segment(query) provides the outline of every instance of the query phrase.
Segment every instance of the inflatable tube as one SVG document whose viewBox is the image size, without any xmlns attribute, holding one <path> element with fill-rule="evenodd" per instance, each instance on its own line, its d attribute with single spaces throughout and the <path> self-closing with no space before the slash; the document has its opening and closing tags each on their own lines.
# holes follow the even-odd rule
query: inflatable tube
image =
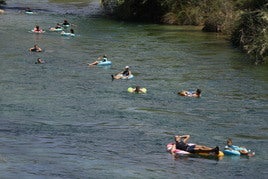
<svg viewBox="0 0 268 179">
<path fill-rule="evenodd" d="M 182 96 L 185 96 L 193 94 L 193 92 L 182 90 L 184 91 L 180 91 L 178 94 Z"/>
<path fill-rule="evenodd" d="M 255 155 L 255 152 L 252 152 L 244 147 L 234 146 L 236 145 L 232 145 L 230 146 L 225 146 L 224 154 L 229 155 L 234 155 L 239 156 L 241 155 L 250 156 L 250 157 Z"/>
<path fill-rule="evenodd" d="M 31 11 L 25 11 L 25 13 L 31 15 L 35 13 Z"/>
<path fill-rule="evenodd" d="M 62 36 L 66 36 L 73 37 L 76 35 L 72 33 L 67 33 L 63 31 L 61 33 Z"/>
<path fill-rule="evenodd" d="M 131 93 L 136 93 L 135 90 L 135 88 L 130 87 L 126 90 Z M 147 89 L 145 88 L 140 88 L 140 91 L 137 93 L 146 93 L 147 91 Z"/>
<path fill-rule="evenodd" d="M 112 62 L 107 60 L 105 61 L 98 61 L 100 62 L 96 65 L 98 66 L 102 66 L 111 65 L 112 63 Z"/>
<path fill-rule="evenodd" d="M 132 75 L 130 75 L 127 77 L 124 76 L 120 79 L 131 79 L 135 77 L 131 74 Z"/>
<path fill-rule="evenodd" d="M 69 28 L 71 26 L 69 25 L 61 25 L 65 28 Z"/>
<path fill-rule="evenodd" d="M 49 31 L 54 32 L 59 32 L 64 30 L 61 28 L 57 28 L 51 27 L 53 28 L 49 28 Z"/>
<path fill-rule="evenodd" d="M 185 155 L 183 156 L 187 155 L 190 156 L 188 155 L 197 156 L 195 155 L 199 156 L 210 157 L 215 157 L 220 158 L 224 156 L 224 153 L 221 151 L 219 151 L 219 154 L 215 154 L 214 152 L 208 153 L 189 153 L 189 152 L 177 149 L 174 151 L 172 151 L 179 155 Z M 170 143 L 166 146 L 167 148 L 167 152 L 168 150 L 171 154 L 172 145 L 175 143 Z M 187 145 L 194 145 L 196 144 L 190 143 Z"/>
<path fill-rule="evenodd" d="M 190 152 L 189 154 L 189 152 L 177 149 L 174 150 L 176 151 L 171 151 L 174 144 L 175 143 L 170 143 L 166 145 L 166 148 L 168 152 L 178 154 L 176 155 L 183 156 L 187 156 L 191 154 Z"/>
<path fill-rule="evenodd" d="M 211 153 L 198 153 L 197 155 L 208 157 L 210 156 L 215 157 L 219 157 L 219 158 L 224 156 L 224 153 L 221 151 L 219 151 L 219 154 Z"/>
<path fill-rule="evenodd" d="M 241 155 L 239 151 L 226 149 L 223 151 L 225 155 L 233 155 L 240 156 Z"/>
<path fill-rule="evenodd" d="M 36 33 L 44 33 L 46 31 L 43 31 L 42 29 L 38 31 L 34 30 L 31 30 L 31 32 Z"/>
<path fill-rule="evenodd" d="M 195 93 L 194 91 L 184 91 L 186 90 L 178 92 L 179 95 L 184 96 L 192 97 Z"/>
</svg>

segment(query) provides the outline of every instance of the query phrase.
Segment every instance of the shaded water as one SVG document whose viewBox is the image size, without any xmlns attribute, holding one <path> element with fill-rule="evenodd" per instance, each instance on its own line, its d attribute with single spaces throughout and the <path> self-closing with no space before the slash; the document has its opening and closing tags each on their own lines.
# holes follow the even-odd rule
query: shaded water
<svg viewBox="0 0 268 179">
<path fill-rule="evenodd" d="M 34 9 L 40 9 L 36 15 L 26 15 L 13 8 L 7 9 L 5 15 L 0 16 L 0 125 L 0 178 L 168 178 L 264 178 L 267 174 L 267 112 L 268 104 L 267 83 L 268 79 L 267 66 L 254 66 L 244 61 L 246 57 L 233 48 L 222 38 L 214 34 L 202 33 L 191 28 L 161 25 L 135 24 L 109 20 L 89 14 L 81 16 L 86 10 L 76 4 L 76 9 L 69 10 L 74 4 L 65 5 L 34 0 Z M 173 134 L 191 134 L 191 142 L 214 146 L 218 145 L 223 148 L 228 137 L 232 138 L 235 144 L 244 146 L 255 151 L 257 155 L 251 159 L 225 156 L 221 161 L 199 158 L 187 158 L 175 160 L 165 150 L 165 145 L 173 140 Z M 37 24 L 46 29 L 66 19 L 75 24 L 74 29 L 78 36 L 74 38 L 62 37 L 57 33 L 34 34 L 27 32 Z M 136 78 L 126 81 L 111 81 L 110 75 L 122 70 L 125 65 L 129 65 Z M 93 61 L 101 54 L 107 54 L 113 65 L 109 68 L 88 68 L 85 64 Z M 199 87 L 203 90 L 201 99 L 182 98 L 176 94 L 179 90 L 194 90 Z M 127 87 L 138 85 L 147 88 L 148 93 L 143 95 L 127 94 Z M 26 51 L 37 42 L 45 51 L 37 54 Z M 20 7 L 29 6 L 32 2 L 27 0 L 26 5 L 20 1 L 11 0 L 9 7 Z M 33 64 L 39 56 L 48 63 L 40 65 Z M 78 15 L 65 13 L 79 11 Z"/>
</svg>

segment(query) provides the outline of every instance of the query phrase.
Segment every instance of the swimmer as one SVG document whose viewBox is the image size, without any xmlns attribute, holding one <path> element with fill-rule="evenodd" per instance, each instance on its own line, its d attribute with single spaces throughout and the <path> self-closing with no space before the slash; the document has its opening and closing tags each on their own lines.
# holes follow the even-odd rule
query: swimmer
<svg viewBox="0 0 268 179">
<path fill-rule="evenodd" d="M 178 94 L 182 96 L 193 97 L 200 97 L 201 95 L 201 91 L 202 93 L 201 89 L 197 89 L 196 92 L 182 91 L 178 92 Z"/>
<path fill-rule="evenodd" d="M 89 64 L 88 65 L 88 66 L 92 66 L 97 65 L 101 62 L 106 62 L 108 60 L 106 55 L 105 55 L 98 57 L 96 61 Z"/>
<path fill-rule="evenodd" d="M 38 57 L 37 62 L 34 63 L 36 64 L 42 64 L 46 62 L 40 58 L 39 59 Z"/>
<path fill-rule="evenodd" d="M 29 51 L 34 52 L 42 52 L 42 49 L 36 44 L 35 43 L 34 47 L 30 48 Z"/>
<path fill-rule="evenodd" d="M 219 154 L 219 147 L 217 146 L 214 148 L 209 147 L 202 145 L 192 144 L 188 144 L 188 141 L 190 137 L 190 135 L 183 135 L 181 136 L 177 135 L 173 138 L 175 139 L 175 143 L 174 143 L 171 151 L 175 151 L 177 149 L 186 151 L 192 153 L 209 153 L 214 152 L 215 154 Z"/>
<path fill-rule="evenodd" d="M 121 72 L 119 72 L 119 73 L 115 75 L 110 75 L 112 76 L 112 80 L 117 79 L 127 78 L 132 74 L 130 70 L 130 67 L 128 66 L 126 66 L 124 70 Z"/>
</svg>

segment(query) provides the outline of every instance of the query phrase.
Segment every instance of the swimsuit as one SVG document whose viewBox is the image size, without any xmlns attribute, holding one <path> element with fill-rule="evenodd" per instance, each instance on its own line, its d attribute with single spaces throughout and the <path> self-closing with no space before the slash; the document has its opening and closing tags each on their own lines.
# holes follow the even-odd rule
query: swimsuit
<svg viewBox="0 0 268 179">
<path fill-rule="evenodd" d="M 128 76 L 129 75 L 129 71 L 127 70 L 126 70 L 122 73 L 124 77 L 125 76 Z"/>
<path fill-rule="evenodd" d="M 178 149 L 186 151 L 192 153 L 194 153 L 195 149 L 194 151 L 195 145 L 189 145 L 185 143 L 182 141 L 178 142 L 176 142 L 176 149 Z"/>
</svg>

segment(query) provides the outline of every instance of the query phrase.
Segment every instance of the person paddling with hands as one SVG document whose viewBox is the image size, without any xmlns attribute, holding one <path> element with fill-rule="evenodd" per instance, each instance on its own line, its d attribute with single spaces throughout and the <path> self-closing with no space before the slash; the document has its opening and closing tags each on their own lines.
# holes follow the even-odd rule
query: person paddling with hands
<svg viewBox="0 0 268 179">
<path fill-rule="evenodd" d="M 128 92 L 133 93 L 138 93 L 136 94 L 141 93 L 146 93 L 147 91 L 147 89 L 145 88 L 141 88 L 140 86 L 136 86 L 135 88 L 130 87 L 128 88 Z"/>
<path fill-rule="evenodd" d="M 36 44 L 35 43 L 34 47 L 30 48 L 29 51 L 34 52 L 42 52 L 42 49 Z"/>
<path fill-rule="evenodd" d="M 39 57 L 35 63 L 36 64 L 44 64 L 46 62 L 40 58 Z"/>
</svg>

